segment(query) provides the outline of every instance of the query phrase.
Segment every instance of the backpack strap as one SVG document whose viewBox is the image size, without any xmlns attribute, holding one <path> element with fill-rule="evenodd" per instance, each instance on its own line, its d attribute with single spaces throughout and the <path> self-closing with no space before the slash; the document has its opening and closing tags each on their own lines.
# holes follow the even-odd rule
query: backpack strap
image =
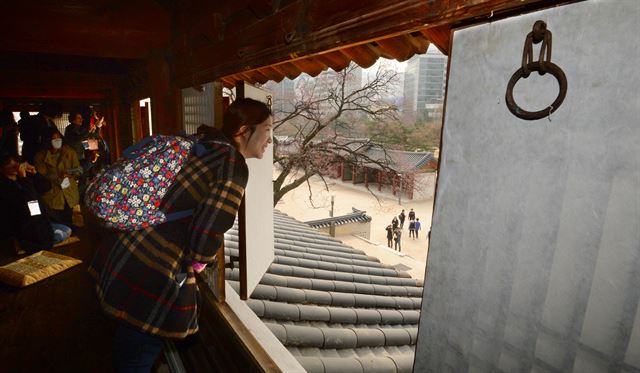
<svg viewBox="0 0 640 373">
<path fill-rule="evenodd" d="M 194 211 L 194 209 L 189 209 L 187 210 L 179 211 L 167 214 L 165 214 L 165 218 L 166 218 L 165 222 L 173 221 L 188 217 L 193 215 Z"/>
<path fill-rule="evenodd" d="M 135 154 L 137 152 L 149 144 L 156 141 L 156 137 L 152 136 L 147 136 L 139 142 L 124 149 L 122 155 L 123 157 L 128 159 L 132 159 L 136 157 Z"/>
</svg>

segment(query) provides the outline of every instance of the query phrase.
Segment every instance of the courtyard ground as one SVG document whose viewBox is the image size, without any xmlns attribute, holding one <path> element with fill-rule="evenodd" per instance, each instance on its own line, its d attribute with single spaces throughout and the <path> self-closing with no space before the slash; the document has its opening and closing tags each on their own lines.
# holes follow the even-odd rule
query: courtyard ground
<svg viewBox="0 0 640 373">
<path fill-rule="evenodd" d="M 313 177 L 310 182 L 313 199 L 309 200 L 309 187 L 305 184 L 286 194 L 276 205 L 276 209 L 291 216 L 300 221 L 306 221 L 330 217 L 331 196 L 334 196 L 334 216 L 346 215 L 352 212 L 352 207 L 361 210 L 365 210 L 368 216 L 372 216 L 370 238 L 366 240 L 353 236 L 341 236 L 335 237 L 352 247 L 365 251 L 369 255 L 377 257 L 384 263 L 396 266 L 400 269 L 407 271 L 415 278 L 424 278 L 427 253 L 428 249 L 428 233 L 430 229 L 433 206 L 433 199 L 409 200 L 403 197 L 400 205 L 397 197 L 387 193 L 381 193 L 373 186 L 375 196 L 362 185 L 354 185 L 350 182 L 343 182 L 339 180 L 327 178 L 328 192 L 319 177 Z M 403 208 L 407 214 L 413 208 L 422 225 L 418 240 L 409 237 L 408 224 L 408 219 L 405 221 L 401 243 L 402 249 L 401 253 L 387 248 L 386 232 L 385 228 L 391 221 L 393 217 L 398 215 Z"/>
</svg>

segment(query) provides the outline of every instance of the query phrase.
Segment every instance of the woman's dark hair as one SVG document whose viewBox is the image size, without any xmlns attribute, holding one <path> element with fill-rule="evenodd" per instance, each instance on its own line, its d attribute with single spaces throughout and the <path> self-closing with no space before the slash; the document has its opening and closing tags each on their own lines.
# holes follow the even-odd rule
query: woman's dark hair
<svg viewBox="0 0 640 373">
<path fill-rule="evenodd" d="M 222 131 L 229 140 L 240 133 L 240 126 L 248 125 L 252 134 L 256 126 L 264 121 L 272 115 L 270 108 L 263 102 L 248 98 L 241 98 L 233 102 L 224 113 Z"/>
</svg>

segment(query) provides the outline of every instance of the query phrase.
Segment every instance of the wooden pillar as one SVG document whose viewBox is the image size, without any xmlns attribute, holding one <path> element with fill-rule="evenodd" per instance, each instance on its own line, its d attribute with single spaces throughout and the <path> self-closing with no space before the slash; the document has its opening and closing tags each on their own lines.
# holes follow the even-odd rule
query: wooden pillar
<svg viewBox="0 0 640 373">
<path fill-rule="evenodd" d="M 356 184 L 356 180 L 358 169 L 357 165 L 353 165 L 355 166 L 352 166 L 352 184 Z"/>
<path fill-rule="evenodd" d="M 342 161 L 340 162 L 339 171 L 339 177 L 341 180 L 345 180 L 343 179 L 344 175 L 344 161 Z"/>
<path fill-rule="evenodd" d="M 222 128 L 222 124 L 224 110 L 225 110 L 223 102 L 223 85 L 220 80 L 213 82 L 213 102 L 214 124 L 214 128 Z"/>
<path fill-rule="evenodd" d="M 364 180 L 365 188 L 368 188 L 368 169 L 365 167 L 363 167 L 364 173 Z"/>
<path fill-rule="evenodd" d="M 155 50 L 151 55 L 148 65 L 151 105 L 153 134 L 175 134 L 183 129 L 182 118 L 181 91 L 175 83 L 171 74 L 171 69 L 164 53 Z"/>
<path fill-rule="evenodd" d="M 415 186 L 415 175 L 413 174 L 411 174 L 408 179 L 407 184 L 407 188 L 408 198 L 412 200 L 413 198 Z"/>
<path fill-rule="evenodd" d="M 397 191 L 397 179 L 398 179 L 397 175 L 394 175 L 392 179 L 392 194 L 395 195 L 396 195 Z"/>
<path fill-rule="evenodd" d="M 379 170 L 377 170 L 377 175 L 378 189 L 379 193 L 382 189 L 382 172 Z"/>
</svg>

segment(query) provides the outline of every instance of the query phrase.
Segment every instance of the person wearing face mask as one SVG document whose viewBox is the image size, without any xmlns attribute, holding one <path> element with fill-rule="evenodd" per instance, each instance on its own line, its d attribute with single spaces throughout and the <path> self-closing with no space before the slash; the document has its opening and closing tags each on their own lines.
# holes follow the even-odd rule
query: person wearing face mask
<svg viewBox="0 0 640 373">
<path fill-rule="evenodd" d="M 98 248 L 89 270 L 95 279 L 98 298 L 104 312 L 118 321 L 112 346 L 115 372 L 149 372 L 163 347 L 163 338 L 184 338 L 198 331 L 199 296 L 194 272 L 200 271 L 201 263 L 213 263 L 218 249 L 223 244 L 225 232 L 233 226 L 249 175 L 246 158 L 262 158 L 271 140 L 272 116 L 270 108 L 262 102 L 245 98 L 234 101 L 225 112 L 221 130 L 201 126 L 199 145 L 204 147 L 203 151 L 193 153 L 180 171 L 159 207 L 165 214 L 193 208 L 193 215 L 132 232 L 108 232 Z"/>
<path fill-rule="evenodd" d="M 52 183 L 52 188 L 42 196 L 44 201 L 51 210 L 51 215 L 61 223 L 73 228 L 72 219 L 73 207 L 79 204 L 79 192 L 77 182 L 77 177 L 83 173 L 77 156 L 74 150 L 68 146 L 63 144 L 62 135 L 57 129 L 52 129 L 47 137 L 48 138 L 49 148 L 41 151 L 36 154 L 34 158 L 34 164 L 37 171 L 48 179 Z"/>
</svg>

